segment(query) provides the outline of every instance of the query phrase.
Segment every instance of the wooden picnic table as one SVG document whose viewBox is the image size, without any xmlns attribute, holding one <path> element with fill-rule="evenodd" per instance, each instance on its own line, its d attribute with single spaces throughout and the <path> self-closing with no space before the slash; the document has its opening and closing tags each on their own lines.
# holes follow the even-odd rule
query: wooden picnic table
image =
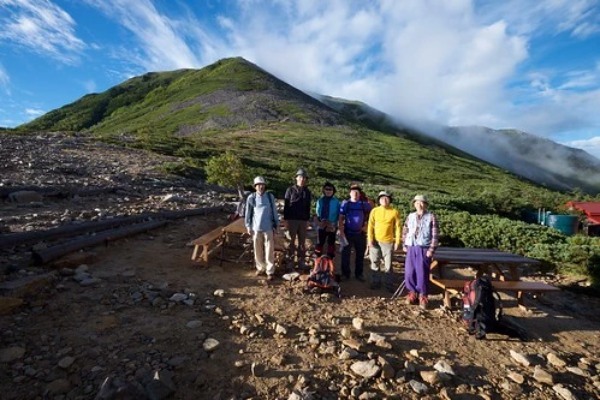
<svg viewBox="0 0 600 400">
<path fill-rule="evenodd" d="M 471 267 L 477 269 L 477 276 L 486 273 L 496 278 L 492 283 L 496 290 L 506 292 L 516 292 L 518 306 L 524 307 L 524 293 L 532 292 L 537 293 L 555 291 L 560 289 L 542 282 L 529 282 L 521 280 L 520 269 L 525 266 L 535 266 L 541 264 L 538 260 L 494 249 L 472 248 L 438 247 L 434 254 L 431 266 L 430 282 L 444 290 L 444 304 L 447 308 L 451 308 L 450 294 L 461 292 L 467 279 L 446 279 L 447 269 L 458 267 Z"/>
</svg>

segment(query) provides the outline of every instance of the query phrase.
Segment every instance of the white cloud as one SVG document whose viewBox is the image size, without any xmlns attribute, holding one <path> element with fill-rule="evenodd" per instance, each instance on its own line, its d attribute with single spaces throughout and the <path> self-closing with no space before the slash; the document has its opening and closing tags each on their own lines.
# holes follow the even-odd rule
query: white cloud
<svg viewBox="0 0 600 400">
<path fill-rule="evenodd" d="M 75 35 L 75 22 L 65 11 L 47 0 L 0 0 L 0 4 L 5 12 L 0 19 L 0 41 L 8 41 L 14 44 L 22 46 L 41 54 L 48 55 L 62 62 L 73 63 L 77 61 L 79 53 L 85 48 L 85 44 Z"/>
<path fill-rule="evenodd" d="M 25 114 L 29 117 L 36 117 L 44 114 L 46 112 L 40 109 L 28 108 L 27 107 L 24 111 Z"/>
<path fill-rule="evenodd" d="M 187 44 L 183 35 L 178 32 L 175 26 L 176 22 L 159 13 L 151 1 L 147 0 L 137 0 L 133 2 L 129 0 L 115 0 L 111 1 L 99 0 L 84 0 L 89 4 L 99 9 L 132 33 L 141 47 L 136 52 L 130 48 L 123 48 L 118 52 L 124 57 L 141 66 L 146 70 L 160 70 L 196 67 L 201 65 L 193 50 Z"/>
<path fill-rule="evenodd" d="M 579 140 L 562 143 L 568 146 L 582 149 L 599 159 L 600 159 L 600 136 L 596 136 L 585 140 Z"/>
<path fill-rule="evenodd" d="M 0 88 L 1 88 L 8 94 L 10 94 L 9 86 L 10 80 L 10 78 L 8 74 L 1 63 L 0 64 Z"/>
</svg>

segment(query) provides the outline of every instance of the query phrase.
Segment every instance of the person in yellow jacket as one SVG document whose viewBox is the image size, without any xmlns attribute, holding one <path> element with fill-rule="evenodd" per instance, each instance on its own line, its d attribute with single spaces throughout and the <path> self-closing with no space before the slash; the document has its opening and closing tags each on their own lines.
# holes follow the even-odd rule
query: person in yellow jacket
<svg viewBox="0 0 600 400">
<path fill-rule="evenodd" d="M 379 206 L 373 209 L 370 214 L 368 222 L 367 235 L 367 241 L 369 249 L 369 255 L 371 263 L 371 289 L 377 289 L 381 287 L 382 281 L 382 274 L 386 274 L 386 286 L 389 291 L 394 291 L 392 275 L 392 260 L 393 252 L 398 250 L 402 239 L 401 220 L 399 212 L 391 206 L 392 198 L 390 194 L 385 191 L 381 191 L 378 196 L 378 200 Z"/>
</svg>

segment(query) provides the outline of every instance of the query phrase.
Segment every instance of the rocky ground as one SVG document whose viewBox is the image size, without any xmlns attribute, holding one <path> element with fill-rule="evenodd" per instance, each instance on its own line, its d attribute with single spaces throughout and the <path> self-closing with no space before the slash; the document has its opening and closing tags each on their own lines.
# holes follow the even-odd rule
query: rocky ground
<svg viewBox="0 0 600 400">
<path fill-rule="evenodd" d="M 48 240 L 0 249 L 0 389 L 3 399 L 338 399 L 428 398 L 459 399 L 534 398 L 595 399 L 600 396 L 600 301 L 567 291 L 527 300 L 529 311 L 519 310 L 513 298 L 505 297 L 504 304 L 511 321 L 525 328 L 531 340 L 525 342 L 493 334 L 481 342 L 468 335 L 459 321 L 459 313 L 441 309 L 441 294 L 434 294 L 427 312 L 391 299 L 387 291 L 371 291 L 365 283 L 353 280 L 342 283 L 342 297 L 303 293 L 303 282 L 278 279 L 268 283 L 255 275 L 248 259 L 221 262 L 215 257 L 206 265 L 191 263 L 191 240 L 226 222 L 227 212 L 172 220 L 162 228 L 76 252 L 45 265 L 32 265 L 32 251 L 56 244 Z M 5 193 L 0 208 L 1 239 L 12 233 L 32 231 L 149 212 L 227 205 L 228 194 L 194 181 L 162 174 L 161 165 L 174 159 L 92 142 L 86 139 L 47 134 L 34 137 L 0 137 L 0 193 Z M 42 199 L 8 203 L 8 192 L 27 187 L 41 187 Z M 242 249 L 236 241 L 224 252 L 227 259 L 236 260 Z"/>
</svg>

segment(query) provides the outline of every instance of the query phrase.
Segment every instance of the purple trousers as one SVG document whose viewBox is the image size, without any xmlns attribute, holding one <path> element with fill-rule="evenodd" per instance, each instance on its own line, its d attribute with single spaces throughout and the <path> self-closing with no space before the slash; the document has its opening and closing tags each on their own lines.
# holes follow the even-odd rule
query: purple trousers
<svg viewBox="0 0 600 400">
<path fill-rule="evenodd" d="M 426 256 L 428 247 L 414 246 L 409 246 L 406 256 L 405 263 L 405 284 L 409 292 L 415 292 L 424 296 L 428 296 L 428 286 L 430 270 L 431 259 Z"/>
</svg>

